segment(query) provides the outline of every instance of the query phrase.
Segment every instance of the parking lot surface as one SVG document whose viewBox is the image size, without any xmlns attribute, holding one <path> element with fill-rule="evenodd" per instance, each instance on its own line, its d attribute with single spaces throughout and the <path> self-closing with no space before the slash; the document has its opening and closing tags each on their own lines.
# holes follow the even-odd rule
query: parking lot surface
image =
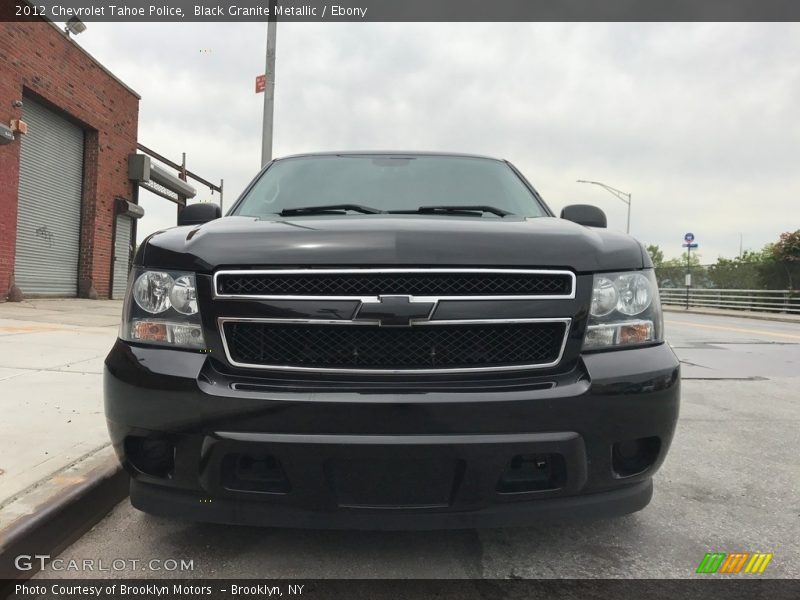
<svg viewBox="0 0 800 600">
<path fill-rule="evenodd" d="M 566 577 L 691 578 L 706 552 L 770 552 L 775 555 L 763 577 L 800 578 L 800 452 L 800 325 L 680 313 L 666 313 L 667 336 L 683 364 L 682 408 L 678 429 L 666 462 L 655 478 L 655 494 L 652 503 L 641 512 L 618 519 L 541 524 L 533 527 L 433 532 L 353 532 L 234 527 L 173 521 L 144 515 L 123 502 L 90 532 L 65 551 L 60 557 L 67 560 L 137 559 L 136 567 L 105 571 L 43 571 L 39 577 L 137 577 L 410 578 L 561 578 Z M 149 570 L 147 563 L 151 560 L 191 560 L 191 571 Z"/>
</svg>

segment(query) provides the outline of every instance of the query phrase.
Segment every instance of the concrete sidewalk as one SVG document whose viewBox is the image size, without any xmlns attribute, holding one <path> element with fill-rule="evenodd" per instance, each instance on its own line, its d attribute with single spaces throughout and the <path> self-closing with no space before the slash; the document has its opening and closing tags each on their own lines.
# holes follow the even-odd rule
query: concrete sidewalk
<svg viewBox="0 0 800 600">
<path fill-rule="evenodd" d="M 121 301 L 98 301 L 78 299 L 42 299 L 0 304 L 0 474 L 0 543 L 3 530 L 20 518 L 28 515 L 44 502 L 81 478 L 82 469 L 92 469 L 112 456 L 103 413 L 102 382 L 103 360 L 116 338 L 121 309 Z"/>
</svg>

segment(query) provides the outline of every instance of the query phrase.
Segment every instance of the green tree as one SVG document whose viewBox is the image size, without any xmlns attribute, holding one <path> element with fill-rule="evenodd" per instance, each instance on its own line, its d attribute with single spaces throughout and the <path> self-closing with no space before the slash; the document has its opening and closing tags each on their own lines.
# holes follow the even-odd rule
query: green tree
<svg viewBox="0 0 800 600">
<path fill-rule="evenodd" d="M 786 232 L 780 235 L 779 241 L 767 247 L 772 257 L 784 270 L 786 277 L 786 287 L 789 289 L 794 289 L 794 283 L 800 281 L 800 229 L 793 232 Z"/>
<path fill-rule="evenodd" d="M 685 251 L 680 258 L 673 258 L 662 261 L 660 267 L 656 268 L 656 276 L 660 287 L 671 288 L 683 287 L 685 284 L 685 276 L 687 269 L 687 254 Z M 696 253 L 692 253 L 690 259 L 690 263 L 693 282 L 693 287 L 707 287 L 709 284 L 706 268 L 700 264 L 700 256 Z"/>
<path fill-rule="evenodd" d="M 663 252 L 658 245 L 651 244 L 646 246 L 646 249 L 652 261 L 655 268 L 661 267 L 664 261 L 664 256 Z"/>
<path fill-rule="evenodd" d="M 764 280 L 763 273 L 765 261 L 765 252 L 745 251 L 742 256 L 731 259 L 719 257 L 716 263 L 708 268 L 708 277 L 715 287 L 726 289 L 761 289 L 767 287 Z"/>
<path fill-rule="evenodd" d="M 685 268 L 687 264 L 687 252 L 683 252 L 680 258 L 675 258 L 669 259 L 663 262 L 663 266 L 672 268 L 677 267 L 681 267 Z M 689 263 L 692 268 L 700 266 L 700 255 L 694 251 L 689 259 Z"/>
</svg>

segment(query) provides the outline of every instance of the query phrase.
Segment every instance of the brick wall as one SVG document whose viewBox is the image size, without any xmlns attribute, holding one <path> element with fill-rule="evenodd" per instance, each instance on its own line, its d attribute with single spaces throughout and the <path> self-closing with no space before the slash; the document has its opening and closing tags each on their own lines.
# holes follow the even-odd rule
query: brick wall
<svg viewBox="0 0 800 600">
<path fill-rule="evenodd" d="M 110 293 L 113 247 L 114 197 L 121 197 L 135 202 L 134 186 L 127 178 L 127 155 L 136 151 L 139 97 L 51 24 L 43 21 L 27 23 L 0 22 L 0 122 L 8 124 L 11 119 L 21 117 L 22 111 L 11 104 L 25 95 L 47 104 L 80 124 L 86 131 L 79 276 L 79 296 L 107 298 Z M 14 263 L 19 178 L 20 142 L 0 147 L 0 301 L 8 294 Z"/>
</svg>

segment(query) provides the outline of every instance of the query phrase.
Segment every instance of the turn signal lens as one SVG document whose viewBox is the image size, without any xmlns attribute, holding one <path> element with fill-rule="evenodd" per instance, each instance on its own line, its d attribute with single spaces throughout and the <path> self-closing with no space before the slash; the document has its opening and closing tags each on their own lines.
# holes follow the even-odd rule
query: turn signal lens
<svg viewBox="0 0 800 600">
<path fill-rule="evenodd" d="M 612 346 L 647 343 L 654 340 L 654 325 L 652 321 L 637 321 L 625 323 L 613 323 L 589 326 L 584 341 L 584 349 L 593 349 Z"/>
<path fill-rule="evenodd" d="M 200 325 L 169 322 L 162 321 L 134 320 L 131 324 L 131 340 L 147 343 L 173 344 L 177 346 L 200 348 L 204 347 L 204 339 Z"/>
<path fill-rule="evenodd" d="M 131 329 L 132 337 L 136 340 L 141 341 L 164 342 L 168 342 L 167 335 L 167 328 L 165 324 L 160 322 L 146 321 L 133 321 Z"/>
<path fill-rule="evenodd" d="M 649 321 L 644 321 L 637 323 L 620 325 L 618 334 L 619 344 L 642 343 L 653 340 L 653 324 Z"/>
<path fill-rule="evenodd" d="M 585 337 L 584 344 L 585 349 L 613 346 L 616 330 L 614 327 L 590 326 L 587 330 Z"/>
<path fill-rule="evenodd" d="M 182 346 L 200 347 L 204 347 L 204 340 L 201 327 L 197 325 L 171 324 L 172 343 Z"/>
</svg>

